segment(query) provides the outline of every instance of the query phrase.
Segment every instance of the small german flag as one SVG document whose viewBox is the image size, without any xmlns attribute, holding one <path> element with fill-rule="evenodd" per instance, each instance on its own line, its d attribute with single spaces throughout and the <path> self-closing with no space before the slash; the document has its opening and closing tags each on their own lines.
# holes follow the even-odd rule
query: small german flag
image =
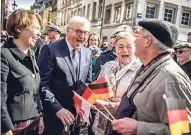
<svg viewBox="0 0 191 135">
<path fill-rule="evenodd" d="M 103 100 L 113 97 L 114 93 L 113 95 L 112 87 L 107 77 L 105 76 L 99 78 L 98 79 L 89 85 L 89 87 L 92 91 L 98 98 L 99 100 Z"/>
<path fill-rule="evenodd" d="M 167 114 L 169 126 L 170 131 L 171 135 L 190 135 L 190 129 L 188 117 L 188 111 L 186 109 L 186 104 L 184 99 L 176 99 L 166 98 L 165 101 L 166 101 L 167 109 Z"/>
<path fill-rule="evenodd" d="M 80 81 L 78 81 L 77 86 L 77 88 L 76 93 L 80 95 L 81 97 L 82 95 L 82 98 L 86 100 L 93 105 L 96 101 L 98 99 L 94 93 L 92 91 L 84 82 Z"/>
</svg>

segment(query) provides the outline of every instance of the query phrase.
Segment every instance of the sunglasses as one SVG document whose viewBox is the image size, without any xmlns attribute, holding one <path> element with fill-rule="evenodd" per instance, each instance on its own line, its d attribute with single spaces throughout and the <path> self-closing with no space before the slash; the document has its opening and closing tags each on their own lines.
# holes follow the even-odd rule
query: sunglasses
<svg viewBox="0 0 191 135">
<path fill-rule="evenodd" d="M 185 52 L 189 52 L 191 50 L 179 50 L 175 51 L 176 55 L 177 53 L 180 54 L 181 54 Z"/>
</svg>

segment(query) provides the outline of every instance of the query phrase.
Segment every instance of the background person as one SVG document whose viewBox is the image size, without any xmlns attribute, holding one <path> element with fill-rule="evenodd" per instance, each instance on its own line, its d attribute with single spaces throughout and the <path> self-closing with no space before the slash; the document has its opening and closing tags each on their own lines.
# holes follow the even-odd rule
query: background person
<svg viewBox="0 0 191 135">
<path fill-rule="evenodd" d="M 191 43 L 191 32 L 188 33 L 187 41 Z"/>
<path fill-rule="evenodd" d="M 95 72 L 96 69 L 95 68 L 97 58 L 100 56 L 101 52 L 99 47 L 101 42 L 100 39 L 99 35 L 96 33 L 91 33 L 88 38 L 87 43 L 88 41 L 88 47 L 92 52 L 92 81 L 94 81 L 96 79 Z"/>
<path fill-rule="evenodd" d="M 177 61 L 180 65 L 181 67 L 189 77 L 191 80 L 191 43 L 185 42 L 181 42 L 179 43 L 174 47 L 177 60 Z"/>
<path fill-rule="evenodd" d="M 48 41 L 49 39 L 48 43 L 49 43 L 57 41 L 60 37 L 61 32 L 62 34 L 62 30 L 57 26 L 51 23 L 50 26 L 50 27 L 48 31 Z"/>
</svg>

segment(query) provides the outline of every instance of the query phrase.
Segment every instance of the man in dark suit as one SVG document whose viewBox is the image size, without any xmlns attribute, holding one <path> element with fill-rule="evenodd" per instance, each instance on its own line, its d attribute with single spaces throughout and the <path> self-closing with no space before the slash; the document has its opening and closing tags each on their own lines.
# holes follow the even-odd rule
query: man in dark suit
<svg viewBox="0 0 191 135">
<path fill-rule="evenodd" d="M 40 71 L 41 79 L 40 94 L 43 105 L 44 111 L 44 120 L 45 128 L 44 135 L 61 135 L 65 126 L 64 125 L 70 126 L 70 130 L 72 135 L 79 135 L 79 128 L 76 128 L 76 126 L 73 126 L 74 124 L 76 114 L 74 106 L 73 97 L 73 90 L 76 91 L 75 86 L 77 81 L 80 80 L 86 83 L 90 83 L 92 75 L 91 74 L 92 70 L 91 59 L 91 51 L 83 46 L 87 37 L 89 34 L 90 26 L 90 22 L 86 18 L 78 16 L 73 16 L 70 20 L 67 26 L 66 31 L 66 38 L 57 41 L 47 45 L 44 45 L 41 51 L 38 61 Z"/>
</svg>

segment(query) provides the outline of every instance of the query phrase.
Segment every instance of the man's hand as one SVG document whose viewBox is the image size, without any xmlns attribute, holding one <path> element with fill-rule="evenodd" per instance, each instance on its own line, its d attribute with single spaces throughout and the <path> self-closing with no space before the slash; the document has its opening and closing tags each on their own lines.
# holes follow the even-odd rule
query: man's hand
<svg viewBox="0 0 191 135">
<path fill-rule="evenodd" d="M 44 126 L 43 117 L 40 117 L 39 128 L 39 135 L 41 135 L 42 134 L 44 130 Z"/>
<path fill-rule="evenodd" d="M 57 117 L 61 120 L 64 125 L 72 125 L 73 124 L 75 119 L 72 113 L 66 109 L 63 108 L 56 113 Z"/>
<path fill-rule="evenodd" d="M 13 135 L 13 133 L 10 129 L 8 132 L 4 133 L 1 134 L 3 135 Z"/>
<path fill-rule="evenodd" d="M 122 134 L 123 135 L 135 135 L 137 131 L 137 123 L 139 123 L 135 120 L 130 118 L 122 118 L 124 119 L 113 120 L 112 122 L 112 126 L 113 130 L 117 131 L 117 132 Z"/>
</svg>

